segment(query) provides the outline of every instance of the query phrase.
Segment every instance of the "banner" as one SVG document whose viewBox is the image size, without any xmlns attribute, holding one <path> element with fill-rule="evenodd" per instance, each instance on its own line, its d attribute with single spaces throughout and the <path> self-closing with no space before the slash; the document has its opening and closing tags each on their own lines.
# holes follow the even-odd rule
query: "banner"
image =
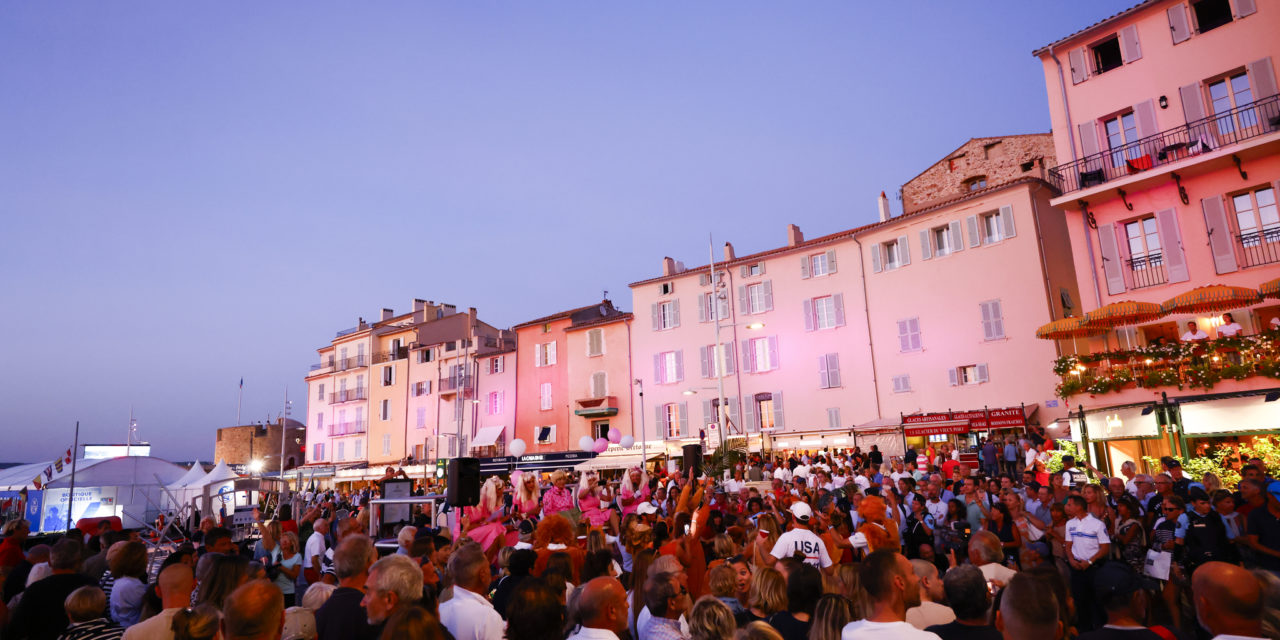
<svg viewBox="0 0 1280 640">
<path fill-rule="evenodd" d="M 902 420 L 907 436 L 915 436 L 965 433 L 970 431 L 1006 428 L 1021 428 L 1026 426 L 1025 416 L 1022 406 L 996 409 L 924 414 L 904 416 Z M 964 424 L 929 427 L 925 425 L 962 421 Z"/>
<path fill-rule="evenodd" d="M 75 492 L 75 501 L 71 508 L 72 516 L 71 521 L 73 525 L 82 518 L 114 516 L 116 503 L 116 487 L 76 487 Z M 45 532 L 64 531 L 66 527 L 70 490 L 63 488 L 46 490 L 39 530 Z"/>
</svg>

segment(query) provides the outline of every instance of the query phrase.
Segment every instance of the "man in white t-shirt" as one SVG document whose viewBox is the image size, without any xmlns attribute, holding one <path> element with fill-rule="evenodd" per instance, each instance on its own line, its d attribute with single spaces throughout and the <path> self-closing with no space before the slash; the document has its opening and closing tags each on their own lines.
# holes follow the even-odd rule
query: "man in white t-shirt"
<svg viewBox="0 0 1280 640">
<path fill-rule="evenodd" d="M 1202 330 L 1198 328 L 1197 323 L 1193 321 L 1189 321 L 1186 323 L 1187 331 L 1181 336 L 1180 340 L 1184 342 L 1198 341 L 1208 339 L 1208 334 Z"/>
<path fill-rule="evenodd" d="M 920 630 L 905 621 L 907 609 L 921 605 L 919 581 L 910 562 L 901 554 L 887 549 L 870 553 L 861 563 L 859 570 L 859 580 L 868 597 L 869 609 L 865 618 L 845 625 L 841 635 L 841 640 L 941 640 L 936 634 Z"/>
<path fill-rule="evenodd" d="M 1075 494 L 1068 496 L 1065 511 L 1069 518 L 1065 527 L 1065 551 L 1070 567 L 1070 585 L 1077 612 L 1078 628 L 1082 631 L 1093 630 L 1105 623 L 1105 617 L 1094 596 L 1094 575 L 1101 562 L 1109 555 L 1110 541 L 1105 524 L 1090 513 L 1083 497 Z"/>
<path fill-rule="evenodd" d="M 790 506 L 790 512 L 794 519 L 791 523 L 789 530 L 779 537 L 765 562 L 771 566 L 779 559 L 803 555 L 804 562 L 829 572 L 834 566 L 822 539 L 811 531 L 810 524 L 813 513 L 808 503 L 797 501 Z"/>
<path fill-rule="evenodd" d="M 322 562 L 326 552 L 325 534 L 329 531 L 328 521 L 322 518 L 316 520 L 313 526 L 313 532 L 306 541 L 303 559 L 304 574 L 309 569 L 313 570 L 312 577 L 318 576 L 322 568 Z"/>
</svg>

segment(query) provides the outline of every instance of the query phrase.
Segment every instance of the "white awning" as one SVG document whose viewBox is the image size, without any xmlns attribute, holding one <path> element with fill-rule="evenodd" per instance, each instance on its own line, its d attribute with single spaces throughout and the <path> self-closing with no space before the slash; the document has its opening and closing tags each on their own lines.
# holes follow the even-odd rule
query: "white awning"
<svg viewBox="0 0 1280 640">
<path fill-rule="evenodd" d="M 477 447 L 491 446 L 495 445 L 499 437 L 506 431 L 504 426 L 481 427 L 470 446 Z"/>
<path fill-rule="evenodd" d="M 626 469 L 635 466 L 641 466 L 644 460 L 642 455 L 613 456 L 598 456 L 575 465 L 574 469 L 580 472 L 589 470 Z M 650 458 L 652 459 L 660 456 L 655 455 Z"/>
</svg>

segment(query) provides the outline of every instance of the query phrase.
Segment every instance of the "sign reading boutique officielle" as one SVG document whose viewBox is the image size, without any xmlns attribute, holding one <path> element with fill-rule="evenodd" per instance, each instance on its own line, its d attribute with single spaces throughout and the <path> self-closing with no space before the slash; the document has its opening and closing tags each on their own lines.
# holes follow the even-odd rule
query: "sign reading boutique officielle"
<svg viewBox="0 0 1280 640">
<path fill-rule="evenodd" d="M 1007 428 L 1022 428 L 1026 426 L 1025 416 L 1022 407 L 1013 407 L 1000 409 L 922 414 L 902 417 L 906 436 L 919 436 L 945 434 L 963 434 L 971 431 Z"/>
</svg>

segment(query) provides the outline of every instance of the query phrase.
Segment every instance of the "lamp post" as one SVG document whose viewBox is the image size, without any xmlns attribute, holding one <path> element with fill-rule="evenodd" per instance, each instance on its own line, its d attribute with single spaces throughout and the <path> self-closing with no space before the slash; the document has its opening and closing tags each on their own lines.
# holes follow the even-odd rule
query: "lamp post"
<svg viewBox="0 0 1280 640">
<path fill-rule="evenodd" d="M 281 443 L 279 465 L 279 478 L 287 484 L 284 474 L 286 443 L 287 425 L 291 412 L 291 403 L 288 398 L 288 389 L 286 384 L 284 394 L 284 407 L 283 416 L 281 420 Z"/>
<path fill-rule="evenodd" d="M 643 383 L 641 379 L 637 378 L 633 380 L 639 389 L 638 394 L 640 401 L 641 427 L 642 459 L 642 468 L 647 468 L 647 437 L 645 424 L 644 420 L 645 416 L 644 398 Z"/>
<path fill-rule="evenodd" d="M 720 307 L 727 305 L 727 283 L 722 279 L 717 278 L 713 244 L 709 235 L 709 276 L 714 292 L 711 312 L 713 319 L 715 339 L 712 354 L 716 371 L 717 381 L 717 414 L 719 429 L 719 445 L 722 450 L 725 445 L 726 413 L 726 400 L 724 390 L 724 364 L 725 358 L 724 349 L 720 339 L 721 321 Z"/>
</svg>

